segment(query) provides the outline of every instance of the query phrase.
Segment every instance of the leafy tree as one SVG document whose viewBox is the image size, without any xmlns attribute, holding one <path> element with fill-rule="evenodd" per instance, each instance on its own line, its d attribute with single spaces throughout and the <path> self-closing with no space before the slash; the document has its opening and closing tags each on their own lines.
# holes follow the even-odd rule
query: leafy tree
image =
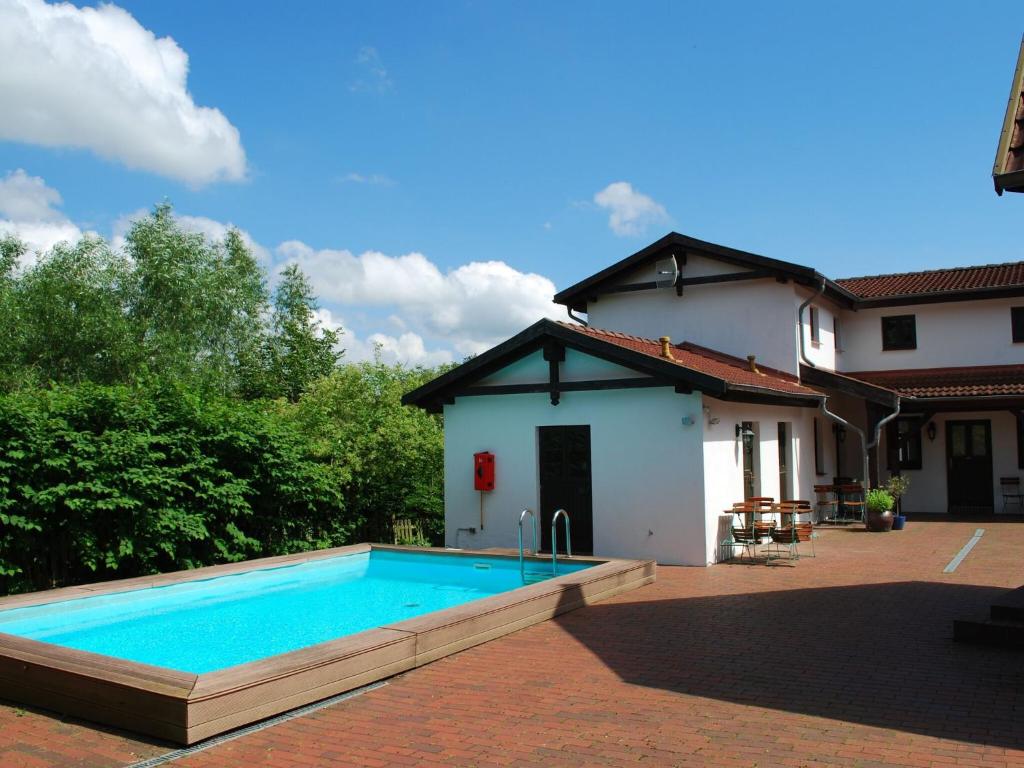
<svg viewBox="0 0 1024 768">
<path fill-rule="evenodd" d="M 85 237 L 73 246 L 62 244 L 40 257 L 36 264 L 10 281 L 8 304 L 4 314 L 17 324 L 10 337 L 23 382 L 58 382 L 91 381 L 109 383 L 125 380 L 138 364 L 139 350 L 133 338 L 130 319 L 125 312 L 133 288 L 130 264 L 124 257 L 114 252 L 99 238 Z"/>
<path fill-rule="evenodd" d="M 350 475 L 344 489 L 346 507 L 364 538 L 382 541 L 390 537 L 392 519 L 413 518 L 425 523 L 428 530 L 436 535 L 443 531 L 443 463 L 444 443 L 441 417 L 401 405 L 401 395 L 438 375 L 442 370 L 386 365 L 378 357 L 375 361 L 344 365 L 331 375 L 318 381 L 298 403 L 293 416 L 317 453 L 334 464 L 347 467 Z"/>
<path fill-rule="evenodd" d="M 270 370 L 275 394 L 282 396 L 293 402 L 318 378 L 328 375 L 336 366 L 342 354 L 336 349 L 340 333 L 321 324 L 316 313 L 317 305 L 310 283 L 297 265 L 292 264 L 283 269 L 274 297 L 273 335 L 270 344 Z"/>
</svg>

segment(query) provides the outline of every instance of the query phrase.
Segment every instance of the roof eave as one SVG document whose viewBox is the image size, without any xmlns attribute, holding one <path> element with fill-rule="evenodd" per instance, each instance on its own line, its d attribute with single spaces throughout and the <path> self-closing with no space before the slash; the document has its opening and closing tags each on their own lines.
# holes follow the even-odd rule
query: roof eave
<svg viewBox="0 0 1024 768">
<path fill-rule="evenodd" d="M 671 232 L 655 242 L 627 257 L 559 292 L 554 296 L 553 301 L 580 312 L 585 312 L 589 300 L 598 287 L 625 271 L 642 264 L 669 250 L 694 252 L 736 265 L 762 269 L 773 272 L 776 276 L 790 278 L 808 285 L 820 285 L 824 280 L 827 289 L 840 301 L 850 301 L 854 296 L 810 267 L 766 257 L 694 238 L 675 232 Z"/>
</svg>

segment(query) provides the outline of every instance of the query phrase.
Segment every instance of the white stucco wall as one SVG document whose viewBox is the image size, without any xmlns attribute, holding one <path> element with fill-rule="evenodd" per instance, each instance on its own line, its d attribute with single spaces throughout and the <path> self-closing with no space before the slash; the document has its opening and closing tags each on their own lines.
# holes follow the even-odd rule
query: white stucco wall
<svg viewBox="0 0 1024 768">
<path fill-rule="evenodd" d="M 813 487 L 819 480 L 815 473 L 813 431 L 813 419 L 818 412 L 810 408 L 783 407 L 727 402 L 704 396 L 705 417 L 704 452 L 705 481 L 704 502 L 707 519 L 707 550 L 709 563 L 715 561 L 724 526 L 728 527 L 731 516 L 726 513 L 735 501 L 743 501 L 744 491 L 741 441 L 736 438 L 735 426 L 745 421 L 753 422 L 758 435 L 757 468 L 759 483 L 759 495 L 781 500 L 779 469 L 778 422 L 787 422 L 790 442 L 790 472 L 792 476 L 793 498 L 815 502 Z M 718 418 L 720 423 L 708 426 L 708 420 Z"/>
<path fill-rule="evenodd" d="M 842 312 L 831 302 L 822 296 L 814 299 L 810 305 L 804 309 L 803 319 L 804 350 L 807 357 L 815 366 L 829 370 L 837 370 L 837 355 L 842 356 L 841 345 L 845 342 L 846 330 L 841 316 Z M 814 292 L 801 286 L 794 289 L 794 316 L 799 319 L 799 305 L 814 295 Z M 817 308 L 819 317 L 820 337 L 817 346 L 811 340 L 811 307 Z M 840 314 L 840 349 L 837 350 L 835 331 L 835 317 Z"/>
<path fill-rule="evenodd" d="M 649 338 L 669 335 L 675 343 L 688 341 L 742 358 L 754 353 L 761 364 L 795 374 L 797 370 L 797 350 L 795 290 L 792 283 L 781 284 L 770 278 L 685 287 L 682 298 L 672 288 L 603 295 L 587 306 L 589 323 L 595 327 L 615 330 Z M 691 255 L 682 270 L 685 277 L 747 271 L 742 268 L 698 256 Z M 652 266 L 623 277 L 622 284 L 654 280 L 655 270 Z"/>
<path fill-rule="evenodd" d="M 910 481 L 909 489 L 903 500 L 903 510 L 908 513 L 944 513 L 948 511 L 947 492 L 946 421 L 977 420 L 989 420 L 991 424 L 993 470 L 993 495 L 996 513 L 1002 512 L 1002 501 L 999 480 L 1001 476 L 1024 476 L 1024 471 L 1017 467 L 1016 424 L 1014 415 L 1005 411 L 990 412 L 973 412 L 938 414 L 932 420 L 936 425 L 936 436 L 934 441 L 930 440 L 922 429 L 922 469 L 901 471 Z M 885 436 L 883 434 L 881 459 L 882 477 L 888 477 L 885 467 Z M 1019 514 L 1021 509 L 1014 507 L 1009 512 Z"/>
<path fill-rule="evenodd" d="M 455 404 L 445 406 L 445 486 L 446 546 L 455 546 L 457 528 L 479 526 L 480 493 L 472 488 L 472 455 L 488 449 L 496 455 L 496 490 L 485 495 L 484 528 L 474 534 L 459 533 L 459 544 L 464 547 L 516 547 L 519 511 L 525 507 L 539 511 L 538 456 L 538 427 L 552 425 L 590 425 L 591 432 L 594 550 L 599 555 L 652 559 L 668 564 L 704 565 L 707 560 L 704 528 L 701 396 L 676 394 L 671 387 L 563 393 L 559 406 L 550 405 L 548 394 L 491 395 L 456 398 Z M 682 417 L 690 416 L 694 423 L 684 427 Z"/>
<path fill-rule="evenodd" d="M 841 318 L 845 349 L 838 361 L 840 370 L 853 371 L 1024 363 L 1024 343 L 1013 344 L 1011 332 L 1011 306 L 1024 306 L 1021 299 L 992 299 L 981 301 L 955 302 L 860 310 L 856 312 L 843 311 Z M 881 316 L 912 314 L 916 316 L 917 350 L 882 351 Z"/>
</svg>

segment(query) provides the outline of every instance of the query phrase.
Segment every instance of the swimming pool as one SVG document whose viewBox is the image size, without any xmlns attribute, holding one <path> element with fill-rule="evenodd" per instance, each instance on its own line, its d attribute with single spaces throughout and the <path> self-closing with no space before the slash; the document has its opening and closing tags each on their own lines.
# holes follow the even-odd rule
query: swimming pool
<svg viewBox="0 0 1024 768">
<path fill-rule="evenodd" d="M 266 658 L 501 593 L 524 586 L 517 561 L 506 558 L 444 554 L 428 557 L 412 551 L 389 551 L 380 549 L 157 587 L 150 587 L 0 611 L 0 632 L 131 661 L 200 674 Z M 595 563 L 563 561 L 558 564 L 559 574 L 575 573 Z M 552 577 L 551 563 L 531 567 L 531 581 Z"/>
<path fill-rule="evenodd" d="M 335 549 L 0 598 L 0 688 L 3 698 L 187 744 L 374 682 L 655 580 L 654 562 L 583 557 L 559 561 L 557 576 L 551 576 L 550 558 L 526 557 L 531 583 L 524 585 L 517 555 L 359 544 Z"/>
</svg>

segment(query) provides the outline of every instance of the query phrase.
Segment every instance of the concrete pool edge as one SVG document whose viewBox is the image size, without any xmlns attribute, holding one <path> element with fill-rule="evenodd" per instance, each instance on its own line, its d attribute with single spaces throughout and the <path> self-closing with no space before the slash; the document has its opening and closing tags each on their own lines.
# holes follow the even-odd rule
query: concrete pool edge
<svg viewBox="0 0 1024 768">
<path fill-rule="evenodd" d="M 0 633 L 0 686 L 5 698 L 178 743 L 189 744 L 406 671 L 563 613 L 655 581 L 655 562 L 576 556 L 572 561 L 596 563 L 590 568 L 520 587 L 501 594 L 234 667 L 198 675 L 128 661 Z M 344 547 L 158 575 L 0 598 L 0 610 L 195 580 L 363 552 L 373 549 L 516 560 L 518 556 L 484 550 L 451 550 L 360 544 Z M 550 568 L 550 558 L 528 557 L 531 566 Z"/>
</svg>

